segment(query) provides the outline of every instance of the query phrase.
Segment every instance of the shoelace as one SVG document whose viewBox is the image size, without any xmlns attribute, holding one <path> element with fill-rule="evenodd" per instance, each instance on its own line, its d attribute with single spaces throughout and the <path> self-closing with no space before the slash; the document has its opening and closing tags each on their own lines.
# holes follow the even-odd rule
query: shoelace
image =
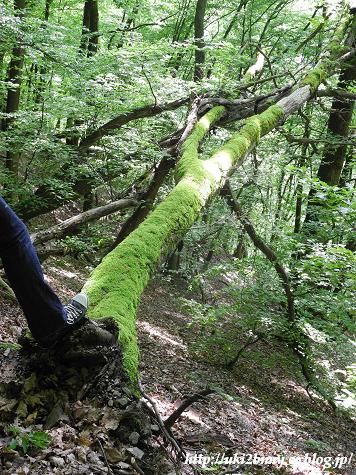
<svg viewBox="0 0 356 475">
<path fill-rule="evenodd" d="M 66 305 L 67 320 L 67 324 L 71 325 L 74 324 L 77 319 L 81 316 L 82 312 L 81 310 L 74 305 L 70 303 Z"/>
</svg>

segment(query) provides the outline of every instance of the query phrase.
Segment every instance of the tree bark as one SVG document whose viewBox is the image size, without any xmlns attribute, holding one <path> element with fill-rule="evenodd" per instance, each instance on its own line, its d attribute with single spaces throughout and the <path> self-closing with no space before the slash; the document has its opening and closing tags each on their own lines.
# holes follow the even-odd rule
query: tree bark
<svg viewBox="0 0 356 475">
<path fill-rule="evenodd" d="M 83 16 L 83 23 L 81 41 L 80 45 L 80 49 L 82 53 L 86 53 L 88 57 L 96 53 L 98 48 L 99 35 L 97 34 L 99 29 L 99 19 L 98 4 L 97 0 L 86 0 L 84 5 Z"/>
<path fill-rule="evenodd" d="M 344 166 L 347 148 L 347 143 L 340 143 L 333 146 L 329 144 L 325 147 L 323 156 L 319 167 L 317 176 L 319 180 L 324 182 L 332 186 L 338 186 L 342 170 Z M 353 114 L 354 104 L 355 100 L 341 100 L 335 99 L 332 103 L 331 110 L 328 122 L 328 131 L 327 135 L 331 138 L 342 140 L 348 137 L 351 122 Z M 351 82 L 356 80 L 356 63 L 354 60 L 353 64 L 349 64 L 347 68 L 341 73 L 338 88 L 346 88 Z"/>
</svg>

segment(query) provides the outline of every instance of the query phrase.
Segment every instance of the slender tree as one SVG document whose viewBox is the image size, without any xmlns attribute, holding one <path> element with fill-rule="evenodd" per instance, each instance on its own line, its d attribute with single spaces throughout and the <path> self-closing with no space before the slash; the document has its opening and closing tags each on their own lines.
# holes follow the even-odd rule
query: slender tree
<svg viewBox="0 0 356 475">
<path fill-rule="evenodd" d="M 5 111 L 6 116 L 2 123 L 2 131 L 7 132 L 15 120 L 15 114 L 19 109 L 21 89 L 21 81 L 25 50 L 20 37 L 18 37 L 15 45 L 12 50 L 11 59 L 9 64 L 7 78 L 9 82 L 7 93 Z M 6 167 L 16 175 L 18 174 L 19 164 L 19 157 L 18 153 L 8 149 L 6 153 L 6 157 L 5 161 Z M 20 19 L 23 17 L 26 6 L 26 0 L 14 0 L 14 4 L 15 16 Z"/>
<path fill-rule="evenodd" d="M 84 5 L 83 14 L 83 19 L 82 34 L 81 38 L 80 47 L 81 52 L 90 56 L 96 53 L 98 48 L 99 34 L 98 36 L 99 24 L 99 17 L 98 4 L 97 0 L 86 0 Z"/>
<path fill-rule="evenodd" d="M 203 78 L 204 74 L 205 53 L 204 49 L 205 45 L 204 36 L 204 20 L 207 3 L 207 0 L 197 0 L 195 15 L 194 24 L 194 32 L 195 54 L 194 79 L 194 81 L 199 81 Z"/>
</svg>

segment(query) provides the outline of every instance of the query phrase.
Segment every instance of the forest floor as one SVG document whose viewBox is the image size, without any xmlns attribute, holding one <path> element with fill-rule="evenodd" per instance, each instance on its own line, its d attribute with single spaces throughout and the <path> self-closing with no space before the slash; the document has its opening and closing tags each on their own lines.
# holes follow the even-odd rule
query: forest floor
<svg viewBox="0 0 356 475">
<path fill-rule="evenodd" d="M 138 326 L 141 354 L 141 377 L 144 390 L 155 401 L 163 419 L 169 416 L 180 404 L 184 398 L 210 386 L 217 392 L 193 404 L 173 426 L 173 433 L 183 446 L 192 463 L 183 465 L 184 474 L 193 474 L 193 468 L 202 470 L 203 459 L 198 455 L 211 456 L 218 453 L 227 457 L 241 456 L 245 453 L 245 464 L 234 471 L 235 475 L 250 474 L 288 474 L 317 475 L 339 473 L 346 475 L 356 474 L 355 458 L 341 469 L 328 469 L 315 457 L 349 457 L 355 448 L 356 428 L 353 421 L 340 414 L 336 414 L 320 399 L 310 397 L 302 384 L 291 376 L 292 372 L 277 363 L 268 368 L 249 357 L 250 349 L 240 358 L 233 371 L 226 370 L 222 365 L 212 364 L 208 355 L 191 352 L 191 345 L 198 337 L 195 327 L 188 326 L 191 317 L 181 304 L 181 297 L 192 298 L 186 281 L 177 277 L 157 275 L 151 282 L 143 296 L 139 312 Z M 77 261 L 64 259 L 59 260 L 49 259 L 45 265 L 45 272 L 49 282 L 57 291 L 64 301 L 80 289 L 90 271 Z M 26 324 L 17 305 L 0 299 L 0 341 L 15 342 Z M 71 448 L 63 444 L 63 433 L 74 430 L 67 421 L 61 421 L 57 427 L 50 430 L 54 443 L 45 452 L 45 458 L 54 462 L 53 455 L 60 459 L 64 446 L 66 455 L 61 458 L 65 461 Z M 108 473 L 106 468 L 98 471 L 100 455 L 95 458 L 96 469 L 91 467 L 90 458 L 73 447 L 73 455 L 82 459 L 87 471 L 73 470 L 65 473 Z M 252 461 L 255 454 L 266 457 L 279 456 L 284 460 L 281 464 L 248 463 Z M 22 469 L 4 471 L 3 473 L 32 474 L 30 457 L 24 456 Z M 257 343 L 259 352 L 267 357 L 276 350 L 273 346 L 265 343 Z M 213 471 L 199 473 L 227 473 L 228 465 L 221 465 Z M 60 468 L 53 468 L 53 473 L 64 473 Z M 157 468 L 157 475 L 164 474 Z"/>
</svg>

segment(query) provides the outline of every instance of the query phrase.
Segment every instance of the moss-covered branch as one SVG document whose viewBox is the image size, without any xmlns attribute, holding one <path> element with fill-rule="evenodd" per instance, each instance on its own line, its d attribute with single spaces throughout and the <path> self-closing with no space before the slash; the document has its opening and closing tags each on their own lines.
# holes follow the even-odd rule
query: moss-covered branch
<svg viewBox="0 0 356 475">
<path fill-rule="evenodd" d="M 187 231 L 197 217 L 209 194 L 203 193 L 207 197 L 202 196 L 200 187 L 205 180 L 205 173 L 201 168 L 201 162 L 198 157 L 198 145 L 213 124 L 218 120 L 224 112 L 224 107 L 215 107 L 198 121 L 191 134 L 183 145 L 180 166 L 181 174 L 186 167 L 189 171 L 180 181 L 164 202 L 159 205 L 143 223 L 124 240 L 121 244 L 105 257 L 101 264 L 95 269 L 84 288 L 88 294 L 91 302 L 89 315 L 93 318 L 112 316 L 120 326 L 119 340 L 123 350 L 124 366 L 132 380 L 136 378 L 139 354 L 136 337 L 135 316 L 140 297 L 153 271 L 157 266 L 163 256 L 173 249 L 175 244 Z"/>
<path fill-rule="evenodd" d="M 136 338 L 135 317 L 140 297 L 152 273 L 162 259 L 172 250 L 196 220 L 207 201 L 223 184 L 235 166 L 245 158 L 248 153 L 259 141 L 265 135 L 312 97 L 316 88 L 324 78 L 324 74 L 313 71 L 306 77 L 313 77 L 313 84 L 303 83 L 286 97 L 262 113 L 249 118 L 238 132 L 222 147 L 215 152 L 209 160 L 200 160 L 198 154 L 198 146 L 213 124 L 217 123 L 225 112 L 225 108 L 221 106 L 214 107 L 199 120 L 188 137 L 181 146 L 182 157 L 177 166 L 176 176 L 177 184 L 164 201 L 147 217 L 145 221 L 111 252 L 93 272 L 84 289 L 88 293 L 91 303 L 89 315 L 93 318 L 111 316 L 118 322 L 120 329 L 119 339 L 123 349 L 124 366 L 132 380 L 136 380 L 139 354 Z M 327 57 L 328 66 L 321 62 L 318 67 L 331 74 L 330 57 Z"/>
</svg>

